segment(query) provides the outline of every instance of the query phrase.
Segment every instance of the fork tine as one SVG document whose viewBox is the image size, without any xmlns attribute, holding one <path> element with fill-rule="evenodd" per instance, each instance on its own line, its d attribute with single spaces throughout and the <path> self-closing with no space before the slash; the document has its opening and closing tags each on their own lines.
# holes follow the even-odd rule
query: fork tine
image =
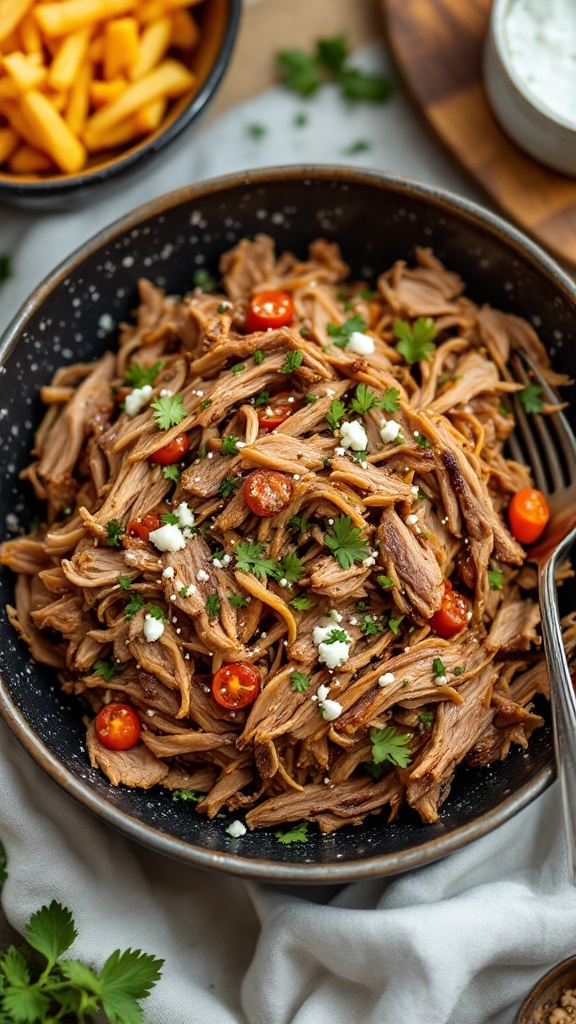
<svg viewBox="0 0 576 1024">
<path fill-rule="evenodd" d="M 533 429 L 535 428 L 545 453 L 548 473 L 555 491 L 566 487 L 564 472 L 558 457 L 555 444 L 550 432 L 542 417 L 534 414 L 530 425 L 518 398 L 515 394 L 513 400 L 517 421 L 521 429 L 524 442 L 530 454 L 530 461 L 538 487 L 543 493 L 548 494 L 550 490 L 540 454 L 533 437 Z M 517 379 L 526 386 L 530 383 L 530 378 L 520 359 L 513 355 L 511 361 L 515 370 Z M 553 402 L 557 403 L 558 397 L 554 396 Z"/>
<path fill-rule="evenodd" d="M 569 422 L 563 412 L 559 412 L 547 418 L 555 432 L 563 454 L 571 483 L 576 482 L 576 438 Z M 520 350 L 519 355 L 529 368 L 534 378 L 542 389 L 543 397 L 551 404 L 558 404 L 559 396 L 543 377 L 528 355 Z"/>
</svg>

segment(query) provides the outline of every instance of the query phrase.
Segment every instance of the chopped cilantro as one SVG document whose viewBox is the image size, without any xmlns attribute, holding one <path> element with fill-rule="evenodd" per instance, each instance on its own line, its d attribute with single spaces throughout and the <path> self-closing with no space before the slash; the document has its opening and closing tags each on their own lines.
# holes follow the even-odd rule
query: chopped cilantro
<svg viewBox="0 0 576 1024">
<path fill-rule="evenodd" d="M 265 352 L 261 349 L 255 349 L 253 353 L 253 358 L 255 365 L 261 365 L 265 358 Z"/>
<path fill-rule="evenodd" d="M 502 570 L 497 569 L 488 570 L 488 579 L 491 589 L 498 590 L 502 589 L 504 579 Z"/>
<path fill-rule="evenodd" d="M 389 98 L 392 88 L 389 79 L 381 75 L 365 72 L 348 64 L 349 46 L 345 36 L 341 34 L 331 38 L 317 40 L 313 54 L 299 49 L 280 51 L 277 56 L 281 80 L 286 87 L 304 97 L 314 95 L 324 82 L 332 82 L 338 85 L 344 98 L 354 101 L 381 102 Z"/>
<path fill-rule="evenodd" d="M 125 532 L 123 527 L 114 519 L 107 521 L 106 527 L 107 537 L 106 542 L 107 546 L 116 547 L 120 546 L 120 541 Z"/>
<path fill-rule="evenodd" d="M 398 342 L 395 348 L 409 366 L 417 362 L 428 359 L 434 350 L 434 340 L 437 335 L 437 331 L 433 319 L 429 317 L 424 318 L 420 317 L 411 325 L 406 321 L 395 319 L 393 326 L 393 333 Z"/>
<path fill-rule="evenodd" d="M 192 278 L 194 286 L 199 288 L 206 293 L 212 293 L 216 291 L 217 287 L 216 279 L 204 268 L 199 268 L 194 273 Z"/>
<path fill-rule="evenodd" d="M 198 794 L 191 790 L 187 789 L 176 789 L 172 791 L 172 800 L 176 802 L 180 801 L 198 803 L 204 799 L 204 794 Z"/>
<path fill-rule="evenodd" d="M 238 374 L 245 371 L 246 367 L 245 364 L 236 364 L 231 368 L 231 372 L 234 374 Z"/>
<path fill-rule="evenodd" d="M 445 676 L 447 671 L 445 666 L 441 659 L 438 657 L 433 659 L 432 668 L 433 673 L 435 677 Z"/>
<path fill-rule="evenodd" d="M 162 471 L 163 477 L 172 481 L 175 482 L 179 479 L 180 475 L 180 468 L 175 464 L 171 464 L 173 465 L 163 466 Z"/>
<path fill-rule="evenodd" d="M 256 397 L 254 401 L 254 405 L 257 406 L 266 405 L 270 399 L 270 395 L 268 391 L 261 391 Z"/>
<path fill-rule="evenodd" d="M 351 408 L 360 414 L 366 414 L 377 402 L 377 396 L 375 392 L 369 388 L 364 383 L 360 383 L 356 388 L 355 395 L 351 402 Z"/>
<path fill-rule="evenodd" d="M 536 414 L 541 412 L 543 407 L 542 397 L 543 389 L 540 385 L 534 384 L 528 384 L 522 391 L 518 393 L 518 398 L 526 413 L 529 414 Z"/>
<path fill-rule="evenodd" d="M 281 81 L 286 87 L 304 97 L 312 96 L 319 88 L 322 80 L 316 57 L 301 50 L 281 50 L 277 55 Z"/>
<path fill-rule="evenodd" d="M 313 404 L 318 400 L 318 396 L 315 394 L 310 392 L 305 394 L 305 402 L 308 404 Z"/>
<path fill-rule="evenodd" d="M 161 522 L 165 525 L 174 525 L 179 526 L 179 521 L 178 516 L 174 513 L 161 513 L 160 518 Z"/>
<path fill-rule="evenodd" d="M 419 720 L 424 726 L 428 727 L 432 725 L 434 721 L 434 715 L 432 712 L 422 711 L 418 713 Z"/>
<path fill-rule="evenodd" d="M 346 644 L 350 644 L 350 638 L 346 631 L 338 628 L 331 629 L 331 631 L 323 642 L 328 645 L 333 644 L 337 642 L 341 642 Z"/>
<path fill-rule="evenodd" d="M 259 541 L 255 543 L 247 541 L 236 546 L 235 553 L 237 568 L 245 572 L 251 572 L 265 580 L 269 575 L 272 579 L 277 579 L 281 577 L 282 573 L 282 567 L 276 560 L 269 557 L 263 557 L 267 546 Z"/>
<path fill-rule="evenodd" d="M 401 623 L 406 616 L 402 615 L 395 618 L 390 618 L 388 621 L 388 625 L 393 634 L 397 636 L 399 635 L 399 628 Z"/>
<path fill-rule="evenodd" d="M 210 594 L 206 600 L 206 611 L 209 619 L 213 620 L 218 618 L 221 610 L 221 603 L 217 594 Z"/>
<path fill-rule="evenodd" d="M 298 611 L 303 611 L 307 610 L 311 607 L 313 603 L 311 599 L 307 597 L 303 596 L 298 596 L 290 600 L 290 605 Z"/>
<path fill-rule="evenodd" d="M 208 398 L 206 399 L 205 399 L 200 403 L 200 407 L 201 411 L 205 411 L 212 403 L 212 399 Z"/>
<path fill-rule="evenodd" d="M 281 369 L 280 372 L 287 375 L 293 373 L 301 366 L 303 359 L 303 352 L 300 350 L 295 350 L 287 352 L 284 364 Z"/>
<path fill-rule="evenodd" d="M 127 367 L 124 373 L 124 379 L 126 384 L 136 388 L 141 388 L 147 385 L 153 385 L 154 381 L 158 374 L 163 368 L 165 364 L 161 361 L 158 361 L 151 366 L 145 366 L 137 362 L 133 363 Z"/>
<path fill-rule="evenodd" d="M 127 665 L 122 664 L 113 657 L 109 661 L 101 660 L 96 661 L 92 668 L 93 672 L 100 675 L 107 684 L 115 676 L 123 673 Z"/>
<path fill-rule="evenodd" d="M 384 589 L 391 589 L 394 585 L 394 581 L 389 576 L 385 575 L 378 575 L 376 578 L 378 584 Z"/>
<path fill-rule="evenodd" d="M 228 435 L 222 439 L 221 453 L 224 455 L 234 455 L 238 454 L 238 438 L 233 435 Z"/>
<path fill-rule="evenodd" d="M 370 738 L 372 745 L 372 756 L 375 764 L 389 762 L 405 769 L 411 762 L 409 747 L 413 735 L 409 733 L 402 734 L 395 727 L 386 727 L 382 729 L 371 728 L 370 733 Z"/>
<path fill-rule="evenodd" d="M 155 604 L 149 604 L 147 607 L 147 612 L 151 617 L 161 621 L 165 621 L 165 616 L 164 612 L 161 607 Z"/>
<path fill-rule="evenodd" d="M 291 844 L 295 842 L 306 842 L 308 838 L 307 832 L 308 830 L 308 822 L 303 821 L 284 832 L 277 831 L 275 834 L 277 841 L 285 845 Z"/>
<path fill-rule="evenodd" d="M 178 394 L 175 395 L 160 397 L 151 403 L 151 407 L 154 411 L 154 419 L 157 426 L 162 430 L 166 430 L 173 426 L 178 424 L 185 418 L 186 414 L 183 404 L 182 396 Z"/>
<path fill-rule="evenodd" d="M 124 610 L 125 620 L 131 620 L 134 615 L 144 607 L 144 600 L 143 595 L 139 592 L 135 592 L 131 597 L 129 603 L 125 606 Z"/>
<path fill-rule="evenodd" d="M 423 448 L 430 448 L 431 446 L 430 442 L 427 437 L 421 434 L 417 434 L 419 435 L 415 435 L 415 440 L 416 444 Z"/>
<path fill-rule="evenodd" d="M 367 636 L 376 636 L 383 632 L 383 627 L 380 621 L 374 619 L 373 615 L 367 614 L 362 617 L 360 629 Z"/>
<path fill-rule="evenodd" d="M 354 102 L 361 101 L 378 103 L 388 100 L 392 93 L 392 85 L 390 79 L 382 75 L 365 72 L 357 68 L 346 68 L 342 74 L 339 80 L 342 91 L 344 97 Z"/>
<path fill-rule="evenodd" d="M 346 414 L 346 405 L 339 399 L 333 399 L 325 418 L 333 431 L 337 430 L 341 421 Z"/>
<path fill-rule="evenodd" d="M 234 477 L 232 476 L 226 476 L 221 482 L 219 489 L 220 495 L 224 498 L 228 498 L 235 494 L 243 479 L 239 476 Z"/>
<path fill-rule="evenodd" d="M 292 684 L 292 688 L 294 692 L 302 693 L 306 691 L 310 685 L 311 680 L 303 674 L 297 671 L 291 673 L 290 678 Z"/>
<path fill-rule="evenodd" d="M 368 555 L 367 542 L 361 538 L 361 528 L 353 526 L 350 516 L 341 515 L 334 522 L 331 533 L 326 533 L 324 537 L 324 543 L 330 550 L 333 558 L 337 560 L 341 567 L 346 570 L 352 567 L 355 561 L 363 561 Z"/>
<path fill-rule="evenodd" d="M 236 608 L 240 608 L 248 606 L 250 599 L 243 595 L 239 594 L 227 594 L 228 600 L 231 606 Z"/>
<path fill-rule="evenodd" d="M 456 666 L 452 671 L 455 676 L 460 676 L 465 670 L 465 666 Z"/>
<path fill-rule="evenodd" d="M 131 580 L 129 576 L 124 575 L 120 575 L 116 578 L 118 583 L 123 590 L 129 590 L 131 587 Z"/>
<path fill-rule="evenodd" d="M 349 318 L 341 325 L 337 325 L 330 323 L 326 324 L 327 333 L 332 340 L 332 344 L 342 349 L 345 349 L 353 332 L 365 332 L 368 326 L 363 317 L 357 314 Z"/>
</svg>

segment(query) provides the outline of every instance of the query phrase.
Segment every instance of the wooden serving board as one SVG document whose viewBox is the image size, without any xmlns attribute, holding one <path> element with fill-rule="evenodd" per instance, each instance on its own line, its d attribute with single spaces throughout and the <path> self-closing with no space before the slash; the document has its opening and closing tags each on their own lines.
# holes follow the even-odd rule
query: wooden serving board
<svg viewBox="0 0 576 1024">
<path fill-rule="evenodd" d="M 491 0 L 380 0 L 384 10 L 389 43 L 397 65 L 414 99 L 442 141 L 510 218 L 561 259 L 576 265 L 576 181 L 546 168 L 519 150 L 502 131 L 491 113 L 482 84 L 481 66 L 483 45 L 488 26 Z"/>
</svg>

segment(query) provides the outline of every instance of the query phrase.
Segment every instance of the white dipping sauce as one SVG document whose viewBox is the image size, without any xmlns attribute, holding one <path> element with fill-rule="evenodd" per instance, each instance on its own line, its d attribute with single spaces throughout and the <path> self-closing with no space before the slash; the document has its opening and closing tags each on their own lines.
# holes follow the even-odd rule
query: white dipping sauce
<svg viewBox="0 0 576 1024">
<path fill-rule="evenodd" d="M 530 92 L 553 112 L 576 124 L 576 0 L 515 0 L 506 18 L 505 27 L 506 44 L 514 70 Z"/>
</svg>

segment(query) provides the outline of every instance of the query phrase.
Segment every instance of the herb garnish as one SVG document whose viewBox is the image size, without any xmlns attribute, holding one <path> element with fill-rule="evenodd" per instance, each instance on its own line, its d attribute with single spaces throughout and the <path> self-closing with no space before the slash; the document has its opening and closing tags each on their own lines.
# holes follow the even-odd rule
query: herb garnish
<svg viewBox="0 0 576 1024">
<path fill-rule="evenodd" d="M 491 589 L 498 590 L 502 589 L 504 579 L 502 570 L 497 569 L 492 569 L 487 572 L 489 582 Z"/>
<path fill-rule="evenodd" d="M 133 363 L 127 367 L 124 373 L 124 379 L 125 383 L 139 389 L 147 385 L 152 386 L 158 374 L 163 368 L 165 364 L 162 361 L 158 361 L 151 366 L 145 366 L 137 362 Z"/>
<path fill-rule="evenodd" d="M 231 606 L 236 608 L 240 608 L 248 606 L 249 602 L 249 598 L 243 595 L 239 594 L 227 594 L 228 600 Z"/>
<path fill-rule="evenodd" d="M 238 454 L 238 438 L 233 435 L 228 435 L 222 439 L 221 454 L 226 455 L 234 455 Z"/>
<path fill-rule="evenodd" d="M 266 544 L 259 542 L 254 543 L 246 541 L 236 546 L 235 552 L 236 566 L 242 571 L 249 573 L 253 573 L 265 579 L 269 576 L 274 579 L 278 578 L 278 574 L 280 567 L 277 561 L 264 555 L 266 548 Z"/>
<path fill-rule="evenodd" d="M 383 632 L 383 627 L 379 620 L 375 619 L 371 614 L 367 614 L 362 617 L 360 628 L 363 634 L 370 636 L 377 636 Z"/>
<path fill-rule="evenodd" d="M 224 498 L 229 498 L 234 494 L 242 482 L 242 478 L 239 476 L 234 477 L 232 476 L 227 476 L 220 482 L 219 491 L 220 495 Z"/>
<path fill-rule="evenodd" d="M 144 600 L 143 595 L 139 592 L 135 592 L 131 597 L 129 603 L 125 606 L 124 610 L 125 620 L 131 620 L 134 615 L 144 607 Z"/>
<path fill-rule="evenodd" d="M 107 546 L 116 547 L 120 546 L 120 540 L 125 532 L 123 527 L 114 519 L 107 521 L 106 527 L 107 537 L 106 542 Z"/>
<path fill-rule="evenodd" d="M 109 661 L 101 660 L 96 661 L 92 668 L 93 672 L 100 675 L 107 684 L 115 676 L 123 673 L 127 665 L 121 663 L 113 657 Z"/>
<path fill-rule="evenodd" d="M 542 396 L 543 390 L 542 386 L 535 384 L 528 384 L 522 391 L 518 393 L 518 398 L 524 410 L 528 414 L 537 414 L 541 412 L 543 407 Z"/>
<path fill-rule="evenodd" d="M 210 594 L 206 600 L 206 611 L 209 619 L 213 620 L 218 618 L 221 610 L 221 603 L 217 594 Z"/>
<path fill-rule="evenodd" d="M 313 603 L 311 599 L 307 597 L 303 596 L 298 596 L 290 600 L 289 604 L 297 611 L 303 611 L 307 610 L 311 607 Z"/>
<path fill-rule="evenodd" d="M 394 585 L 393 579 L 386 575 L 378 575 L 376 578 L 378 584 L 384 589 L 391 589 Z"/>
<path fill-rule="evenodd" d="M 154 420 L 159 429 L 163 430 L 167 430 L 171 427 L 178 424 L 185 418 L 186 414 L 183 404 L 183 400 L 180 394 L 160 397 L 151 403 L 151 407 L 154 411 Z"/>
<path fill-rule="evenodd" d="M 325 417 L 329 425 L 333 431 L 337 430 L 341 421 L 346 414 L 346 408 L 344 403 L 339 399 L 333 399 L 328 410 Z"/>
<path fill-rule="evenodd" d="M 395 618 L 390 618 L 388 621 L 388 625 L 390 629 L 395 636 L 399 636 L 399 628 L 401 623 L 406 616 L 402 615 Z"/>
<path fill-rule="evenodd" d="M 130 577 L 121 574 L 117 577 L 117 581 L 121 588 L 125 591 L 131 589 L 131 581 Z"/>
<path fill-rule="evenodd" d="M 307 832 L 308 830 L 308 822 L 303 821 L 284 832 L 275 831 L 275 836 L 277 841 L 285 845 L 288 845 L 295 842 L 306 842 L 308 838 Z"/>
<path fill-rule="evenodd" d="M 392 91 L 390 80 L 382 75 L 365 72 L 348 64 L 349 46 L 345 35 L 340 35 L 330 38 L 317 40 L 313 54 L 299 49 L 280 51 L 277 56 L 282 84 L 304 97 L 313 96 L 324 82 L 331 82 L 338 84 L 344 97 L 352 101 L 381 102 L 389 98 Z"/>
<path fill-rule="evenodd" d="M 393 326 L 393 333 L 398 342 L 395 348 L 409 366 L 417 362 L 428 359 L 435 348 L 433 341 L 437 336 L 437 331 L 433 319 L 429 317 L 420 317 L 411 325 L 406 321 L 395 319 Z"/>
<path fill-rule="evenodd" d="M 447 671 L 446 667 L 442 661 L 439 657 L 433 659 L 432 668 L 433 673 L 435 677 L 445 676 Z"/>
<path fill-rule="evenodd" d="M 368 325 L 361 315 L 357 314 L 347 319 L 342 325 L 337 325 L 330 323 L 326 324 L 326 329 L 329 336 L 332 340 L 332 344 L 342 349 L 346 348 L 351 336 L 355 332 L 366 332 Z"/>
<path fill-rule="evenodd" d="M 165 466 L 162 469 L 162 473 L 165 479 L 171 480 L 175 482 L 179 479 L 181 470 L 179 468 L 175 463 L 171 465 Z"/>
<path fill-rule="evenodd" d="M 214 293 L 217 289 L 217 283 L 215 278 L 205 268 L 199 268 L 194 273 L 192 278 L 194 286 L 199 288 L 206 293 Z"/>
<path fill-rule="evenodd" d="M 405 768 L 410 764 L 411 759 L 408 747 L 412 739 L 412 733 L 402 733 L 394 727 L 386 727 L 382 729 L 370 729 L 370 739 L 372 743 L 372 753 L 374 764 L 380 764 L 386 762 Z"/>
<path fill-rule="evenodd" d="M 176 789 L 172 791 L 172 800 L 176 802 L 180 801 L 198 803 L 204 799 L 204 794 L 198 794 L 191 790 L 187 789 Z"/>
<path fill-rule="evenodd" d="M 306 691 L 310 685 L 311 681 L 309 678 L 302 673 L 296 671 L 291 673 L 290 678 L 292 684 L 292 688 L 294 692 L 302 693 Z"/>
<path fill-rule="evenodd" d="M 296 350 L 287 352 L 284 364 L 281 369 L 280 372 L 287 375 L 293 373 L 301 366 L 303 359 L 303 352 L 300 350 Z"/>
<path fill-rule="evenodd" d="M 330 550 L 333 558 L 337 560 L 341 567 L 346 570 L 352 567 L 355 561 L 363 561 L 368 555 L 367 542 L 361 538 L 361 528 L 353 526 L 350 516 L 341 515 L 334 522 L 331 533 L 326 533 L 324 537 L 324 543 Z"/>
</svg>

